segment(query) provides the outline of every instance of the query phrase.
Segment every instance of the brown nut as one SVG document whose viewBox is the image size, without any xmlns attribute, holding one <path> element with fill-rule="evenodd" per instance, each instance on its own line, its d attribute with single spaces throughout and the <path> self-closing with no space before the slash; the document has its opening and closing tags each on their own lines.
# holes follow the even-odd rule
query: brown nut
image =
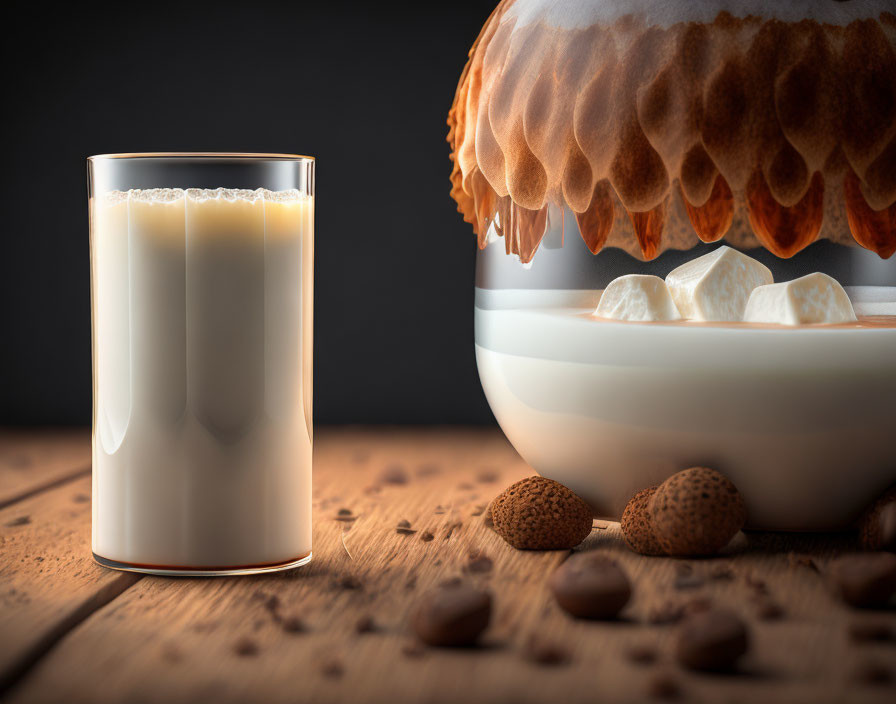
<svg viewBox="0 0 896 704">
<path fill-rule="evenodd" d="M 844 601 L 853 606 L 863 608 L 872 608 L 886 606 L 896 590 L 896 555 L 888 552 L 858 553 L 844 555 L 833 560 L 829 566 L 827 573 L 834 588 Z"/>
<path fill-rule="evenodd" d="M 705 467 L 694 467 L 674 474 L 661 484 L 649 501 L 650 521 L 657 541 L 668 554 L 678 556 L 714 554 L 726 545 L 744 525 L 746 518 L 746 508 L 742 497 L 732 482 L 719 472 Z"/>
<path fill-rule="evenodd" d="M 416 606 L 411 619 L 411 625 L 418 638 L 428 645 L 440 647 L 456 647 L 473 645 L 488 626 L 491 615 L 492 600 L 490 592 L 472 587 L 460 580 L 445 583 L 427 593 Z"/>
<path fill-rule="evenodd" d="M 639 554 L 653 556 L 664 555 L 665 551 L 655 536 L 648 509 L 649 501 L 659 487 L 657 485 L 639 491 L 630 499 L 623 512 L 620 523 L 623 536 L 630 549 Z"/>
<path fill-rule="evenodd" d="M 593 518 L 592 510 L 586 502 L 566 487 L 556 481 L 538 476 L 532 476 L 515 483 L 494 499 L 491 505 L 491 514 L 494 528 L 509 544 L 518 549 L 550 550 L 555 549 L 569 549 L 581 543 L 591 533 Z"/>
<path fill-rule="evenodd" d="M 551 576 L 549 586 L 558 604 L 564 611 L 577 618 L 593 620 L 615 619 L 628 602 L 632 592 L 630 583 L 625 573 L 616 562 L 598 553 L 590 552 L 575 554 L 564 562 Z"/>
<path fill-rule="evenodd" d="M 677 637 L 675 655 L 680 664 L 690 669 L 716 671 L 731 669 L 748 648 L 749 640 L 746 627 L 742 620 L 733 612 L 723 609 L 710 609 L 694 613 L 682 624 Z"/>
</svg>

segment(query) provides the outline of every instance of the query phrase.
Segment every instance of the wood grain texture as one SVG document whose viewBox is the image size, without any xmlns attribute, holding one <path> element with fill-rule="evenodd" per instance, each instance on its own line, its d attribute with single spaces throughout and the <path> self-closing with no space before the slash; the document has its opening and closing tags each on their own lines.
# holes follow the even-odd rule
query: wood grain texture
<svg viewBox="0 0 896 704">
<path fill-rule="evenodd" d="M 0 634 L 0 693 L 73 627 L 136 581 L 136 576 L 103 569 L 93 561 L 90 548 L 90 478 L 83 477 L 12 504 L 0 511 Z"/>
<path fill-rule="evenodd" d="M 0 429 L 0 508 L 54 485 L 90 473 L 91 451 L 90 435 L 82 429 L 52 430 L 17 429 Z"/>
<path fill-rule="evenodd" d="M 896 644 L 853 644 L 847 639 L 846 624 L 864 617 L 896 626 L 894 612 L 859 613 L 844 607 L 830 595 L 823 576 L 799 556 L 810 553 L 820 570 L 834 553 L 853 547 L 848 537 L 805 537 L 764 534 L 741 536 L 727 555 L 711 560 L 689 561 L 635 556 L 621 541 L 617 524 L 600 523 L 581 549 L 605 551 L 618 559 L 634 583 L 635 596 L 617 623 L 574 622 L 556 607 L 546 587 L 547 577 L 567 556 L 566 552 L 519 552 L 506 545 L 483 521 L 484 506 L 501 488 L 531 473 L 498 432 L 489 430 L 348 430 L 319 432 L 316 438 L 314 490 L 314 558 L 310 566 L 278 575 L 222 579 L 141 579 L 83 621 L 40 660 L 8 695 L 11 702 L 51 702 L 64 692 L 67 700 L 101 702 L 271 701 L 276 702 L 617 702 L 643 701 L 654 673 L 670 673 L 688 701 L 798 702 L 891 701 L 893 688 L 855 683 L 852 671 L 863 661 L 895 665 Z M 679 604 L 700 598 L 733 608 L 749 620 L 753 646 L 738 675 L 697 675 L 677 669 L 672 656 L 677 625 L 649 625 L 650 614 L 668 602 Z M 480 648 L 451 650 L 420 649 L 406 627 L 408 612 L 424 589 L 456 575 L 491 588 L 495 601 L 493 620 Z M 569 649 L 569 663 L 548 667 L 528 660 L 526 646 L 533 634 Z M 785 612 L 779 621 L 758 621 L 754 599 L 760 582 Z M 658 651 L 658 663 L 648 666 L 632 663 L 626 653 L 637 645 L 649 645 Z M 471 553 L 488 555 L 491 570 L 471 573 Z M 86 532 L 87 515 L 57 516 L 75 526 Z M 373 617 L 375 631 L 358 633 L 357 623 Z M 404 519 L 418 532 L 398 533 L 395 527 Z M 72 575 L 58 579 L 60 596 Z"/>
</svg>

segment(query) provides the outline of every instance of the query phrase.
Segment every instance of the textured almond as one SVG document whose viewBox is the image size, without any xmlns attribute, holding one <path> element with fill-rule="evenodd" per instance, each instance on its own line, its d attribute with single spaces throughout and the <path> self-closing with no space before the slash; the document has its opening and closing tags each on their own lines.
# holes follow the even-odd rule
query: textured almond
<svg viewBox="0 0 896 704">
<path fill-rule="evenodd" d="M 649 501 L 659 487 L 656 485 L 637 492 L 629 501 L 625 508 L 621 518 L 621 528 L 625 541 L 633 551 L 643 555 L 657 556 L 665 554 L 665 551 L 655 536 L 648 509 Z"/>
<path fill-rule="evenodd" d="M 746 508 L 742 497 L 732 482 L 719 472 L 705 467 L 695 467 L 676 473 L 661 484 L 649 501 L 649 512 L 651 524 L 657 541 L 668 554 L 677 556 L 714 554 L 724 547 L 744 525 L 746 518 Z"/>
<path fill-rule="evenodd" d="M 593 516 L 591 507 L 582 499 L 560 483 L 543 477 L 533 476 L 511 485 L 491 503 L 491 514 L 495 529 L 509 544 L 518 549 L 569 549 L 581 543 L 591 532 Z"/>
</svg>

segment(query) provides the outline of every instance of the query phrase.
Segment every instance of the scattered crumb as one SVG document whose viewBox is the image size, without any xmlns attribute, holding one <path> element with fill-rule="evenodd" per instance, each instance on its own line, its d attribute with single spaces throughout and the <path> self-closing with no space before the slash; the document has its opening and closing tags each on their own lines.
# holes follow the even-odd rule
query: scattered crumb
<svg viewBox="0 0 896 704">
<path fill-rule="evenodd" d="M 377 628 L 375 621 L 370 615 L 362 615 L 355 624 L 355 632 L 358 634 L 364 634 L 376 632 Z"/>
<path fill-rule="evenodd" d="M 26 525 L 31 523 L 31 519 L 29 515 L 24 515 L 10 521 L 5 524 L 8 527 L 13 527 Z"/>
<path fill-rule="evenodd" d="M 462 482 L 457 485 L 458 490 L 464 491 L 468 491 L 474 489 L 474 486 L 468 482 Z"/>
<path fill-rule="evenodd" d="M 321 673 L 324 677 L 332 679 L 337 679 L 342 677 L 344 673 L 344 667 L 342 663 L 339 659 L 334 658 L 324 661 L 321 667 Z"/>
<path fill-rule="evenodd" d="M 856 643 L 879 642 L 885 642 L 893 640 L 894 636 L 893 630 L 886 621 L 876 621 L 867 620 L 863 621 L 856 621 L 849 624 L 847 628 L 847 633 L 850 640 Z"/>
<path fill-rule="evenodd" d="M 408 473 L 402 465 L 398 464 L 387 465 L 380 475 L 380 480 L 385 483 L 395 485 L 403 485 L 407 484 L 409 480 Z"/>
<path fill-rule="evenodd" d="M 533 634 L 528 640 L 524 649 L 523 654 L 526 660 L 540 665 L 551 666 L 561 665 L 569 663 L 572 659 L 569 650 L 561 644 L 535 634 Z"/>
<path fill-rule="evenodd" d="M 253 640 L 244 636 L 234 644 L 234 652 L 241 657 L 252 657 L 258 655 L 259 651 L 257 643 Z"/>
<path fill-rule="evenodd" d="M 472 574 L 481 574 L 490 572 L 493 566 L 493 562 L 484 552 L 476 550 L 470 553 L 465 570 L 466 571 Z"/>
<path fill-rule="evenodd" d="M 420 539 L 424 542 L 429 542 L 433 540 L 434 539 L 434 535 L 430 532 L 429 531 L 425 531 L 420 534 Z"/>
<path fill-rule="evenodd" d="M 352 575 L 345 575 L 336 581 L 335 586 L 345 590 L 360 590 L 363 586 L 362 582 L 356 577 Z"/>
<path fill-rule="evenodd" d="M 768 594 L 768 588 L 766 582 L 762 579 L 748 573 L 745 577 L 745 581 L 748 587 L 758 594 Z"/>
<path fill-rule="evenodd" d="M 412 529 L 410 522 L 406 520 L 402 520 L 397 523 L 396 531 L 398 534 L 407 535 L 415 534 L 417 531 L 416 529 Z"/>
<path fill-rule="evenodd" d="M 759 601 L 756 611 L 756 614 L 759 619 L 765 621 L 769 621 L 780 620 L 784 617 L 785 613 L 782 607 L 776 602 L 768 598 L 764 598 Z"/>
<path fill-rule="evenodd" d="M 648 696 L 659 699 L 675 699 L 679 697 L 681 693 L 680 687 L 676 679 L 671 675 L 667 673 L 659 673 L 651 677 L 648 683 Z"/>
<path fill-rule="evenodd" d="M 83 493 L 79 493 L 72 497 L 72 501 L 76 503 L 86 503 L 90 502 L 90 496 Z"/>
<path fill-rule="evenodd" d="M 482 469 L 477 475 L 476 480 L 481 483 L 492 483 L 496 482 L 499 478 L 499 474 L 496 470 L 490 469 Z"/>
<path fill-rule="evenodd" d="M 878 662 L 869 660 L 860 662 L 853 671 L 853 680 L 859 683 L 869 685 L 885 685 L 891 683 L 893 679 L 893 675 L 889 668 Z"/>
<path fill-rule="evenodd" d="M 626 652 L 626 656 L 629 661 L 635 664 L 642 665 L 649 665 L 655 663 L 658 657 L 658 653 L 652 645 L 646 644 L 637 644 L 630 647 Z"/>
<path fill-rule="evenodd" d="M 294 634 L 307 632 L 307 627 L 303 620 L 297 616 L 289 616 L 281 620 L 281 627 L 285 632 Z"/>
</svg>

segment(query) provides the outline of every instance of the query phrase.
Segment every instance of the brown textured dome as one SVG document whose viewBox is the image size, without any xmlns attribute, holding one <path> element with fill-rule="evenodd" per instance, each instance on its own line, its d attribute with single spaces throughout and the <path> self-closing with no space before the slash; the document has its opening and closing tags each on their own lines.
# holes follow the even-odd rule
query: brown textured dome
<svg viewBox="0 0 896 704">
<path fill-rule="evenodd" d="M 526 262 L 532 258 L 545 231 L 550 204 L 573 211 L 583 238 L 592 252 L 614 245 L 649 260 L 668 248 L 687 249 L 699 242 L 723 239 L 741 247 L 764 246 L 779 257 L 790 257 L 821 236 L 842 243 L 855 242 L 887 259 L 896 249 L 896 16 L 889 0 L 814 1 L 728 0 L 503 0 L 488 20 L 471 51 L 448 120 L 453 162 L 452 195 L 484 247 L 490 225 L 506 239 L 506 248 Z"/>
<path fill-rule="evenodd" d="M 553 480 L 538 476 L 532 476 L 516 482 L 494 499 L 491 505 L 491 514 L 495 530 L 512 546 L 518 549 L 546 550 L 569 549 L 579 544 L 590 534 L 592 527 L 592 510 L 586 502 L 563 485 Z"/>
</svg>

